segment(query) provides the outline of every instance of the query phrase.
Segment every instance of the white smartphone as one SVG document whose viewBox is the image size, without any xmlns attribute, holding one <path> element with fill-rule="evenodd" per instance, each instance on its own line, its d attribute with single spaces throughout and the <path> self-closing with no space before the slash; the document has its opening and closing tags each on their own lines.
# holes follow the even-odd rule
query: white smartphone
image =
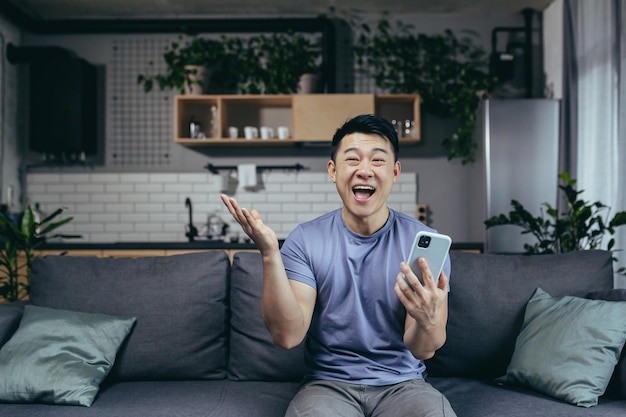
<svg viewBox="0 0 626 417">
<path fill-rule="evenodd" d="M 421 231 L 416 234 L 407 262 L 420 281 L 424 282 L 417 262 L 420 257 L 425 258 L 433 275 L 436 284 L 438 282 L 439 276 L 443 267 L 451 245 L 451 238 L 447 235 L 425 231 Z"/>
</svg>

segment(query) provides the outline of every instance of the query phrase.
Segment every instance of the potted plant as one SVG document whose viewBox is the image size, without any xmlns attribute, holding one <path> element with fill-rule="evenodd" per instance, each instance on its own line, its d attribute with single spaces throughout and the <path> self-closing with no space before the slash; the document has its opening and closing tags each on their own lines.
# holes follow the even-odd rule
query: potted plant
<svg viewBox="0 0 626 417">
<path fill-rule="evenodd" d="M 302 78 L 315 79 L 319 76 L 319 61 L 321 57 L 321 49 L 318 42 L 301 34 L 290 31 L 283 33 L 273 33 L 269 35 L 259 35 L 243 40 L 236 41 L 231 45 L 241 60 L 241 83 L 240 88 L 243 93 L 285 94 L 296 93 Z"/>
<path fill-rule="evenodd" d="M 386 11 L 374 27 L 357 19 L 351 19 L 350 23 L 356 33 L 354 50 L 357 66 L 373 78 L 378 88 L 394 93 L 420 93 L 423 111 L 440 117 L 457 119 L 459 128 L 449 137 L 444 139 L 443 144 L 448 153 L 448 159 L 460 158 L 463 164 L 475 161 L 475 151 L 477 146 L 472 137 L 474 128 L 476 113 L 480 97 L 483 93 L 492 89 L 495 80 L 488 74 L 488 61 L 486 52 L 474 43 L 475 34 L 464 30 L 464 36 L 458 37 L 449 29 L 440 34 L 430 35 L 416 32 L 413 26 L 398 20 L 394 25 L 388 19 Z"/>
<path fill-rule="evenodd" d="M 4 213 L 0 212 L 0 301 L 10 302 L 23 299 L 29 294 L 29 287 L 31 264 L 34 257 L 34 251 L 48 238 L 56 237 L 67 238 L 79 238 L 79 235 L 72 235 L 56 234 L 49 236 L 49 234 L 58 228 L 70 222 L 74 218 L 70 217 L 57 221 L 53 221 L 65 210 L 60 208 L 39 222 L 35 221 L 35 213 L 31 207 L 27 207 L 23 214 L 19 227 Z"/>
<path fill-rule="evenodd" d="M 177 41 L 171 43 L 170 49 L 162 56 L 168 68 L 165 73 L 152 75 L 139 74 L 137 78 L 138 84 L 142 85 L 145 92 L 150 92 L 157 85 L 162 89 L 175 89 L 181 93 L 200 94 L 207 89 L 211 75 L 216 71 L 220 71 L 220 66 L 228 56 L 227 50 L 223 39 L 219 41 L 194 36 L 186 39 L 181 34 Z M 154 66 L 154 62 L 150 61 L 150 66 Z"/>
<path fill-rule="evenodd" d="M 531 245 L 525 243 L 524 248 L 526 254 L 539 254 L 560 253 L 600 248 L 606 235 L 612 236 L 606 246 L 609 251 L 613 249 L 615 242 L 613 236 L 617 227 L 626 224 L 626 211 L 617 212 L 613 217 L 609 218 L 610 208 L 598 201 L 593 203 L 578 198 L 584 190 L 576 190 L 576 180 L 572 179 L 567 171 L 559 174 L 559 180 L 563 182 L 558 187 L 564 195 L 567 205 L 567 209 L 561 213 L 549 204 L 544 202 L 546 218 L 544 218 L 544 210 L 541 208 L 541 216 L 535 217 L 517 200 L 511 200 L 512 209 L 509 213 L 493 216 L 484 222 L 487 228 L 503 225 L 512 225 L 523 228 L 522 234 L 530 234 L 536 238 L 536 242 Z M 618 268 L 618 273 L 625 273 L 626 267 Z"/>
</svg>

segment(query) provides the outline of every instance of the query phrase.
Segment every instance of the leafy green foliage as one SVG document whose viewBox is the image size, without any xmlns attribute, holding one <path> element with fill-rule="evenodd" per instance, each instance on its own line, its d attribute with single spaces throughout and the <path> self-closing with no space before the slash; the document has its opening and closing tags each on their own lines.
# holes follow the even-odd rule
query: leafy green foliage
<svg viewBox="0 0 626 417">
<path fill-rule="evenodd" d="M 219 41 L 194 37 L 183 43 L 183 36 L 179 37 L 179 41 L 172 43 L 170 49 L 162 56 L 168 68 L 166 73 L 149 76 L 140 73 L 137 78 L 138 84 L 143 85 L 144 91 L 149 92 L 157 85 L 162 89 L 171 88 L 183 93 L 185 85 L 189 85 L 194 82 L 192 77 L 196 71 L 185 67 L 189 65 L 197 65 L 204 66 L 212 70 L 212 78 L 218 84 L 227 89 L 238 88 L 241 93 L 256 94 L 284 94 L 296 92 L 300 76 L 305 73 L 318 71 L 318 61 L 321 57 L 321 48 L 317 40 L 290 31 L 283 33 L 276 33 L 246 37 L 230 37 L 222 36 Z"/>
<path fill-rule="evenodd" d="M 517 200 L 511 200 L 512 209 L 508 214 L 502 214 L 489 218 L 484 222 L 487 228 L 503 225 L 512 225 L 523 228 L 522 234 L 531 234 L 537 241 L 533 244 L 524 244 L 524 250 L 526 254 L 539 254 L 560 253 L 601 248 L 605 236 L 611 236 L 607 244 L 607 249 L 612 251 L 615 244 L 614 234 L 617 227 L 626 224 L 626 211 L 620 211 L 609 219 L 610 208 L 598 201 L 592 203 L 579 198 L 585 190 L 576 190 L 576 180 L 572 179 L 567 171 L 559 175 L 560 182 L 559 188 L 562 193 L 567 204 L 567 209 L 561 213 L 548 203 L 542 203 L 541 216 L 535 217 Z M 622 267 L 617 272 L 624 273 L 626 269 Z"/>
<path fill-rule="evenodd" d="M 28 207 L 23 214 L 20 226 L 16 226 L 12 220 L 0 211 L 0 300 L 13 301 L 25 298 L 29 292 L 29 283 L 31 264 L 34 257 L 34 251 L 48 238 L 58 237 L 63 238 L 80 238 L 76 235 L 54 234 L 49 236 L 53 231 L 70 222 L 74 218 L 70 217 L 57 221 L 53 221 L 64 211 L 61 207 L 39 222 L 35 222 L 35 216 L 32 208 Z"/>
<path fill-rule="evenodd" d="M 286 94 L 297 92 L 297 86 L 301 75 L 307 73 L 317 73 L 319 68 L 317 61 L 321 56 L 321 49 L 318 43 L 302 35 L 291 32 L 283 33 L 273 33 L 269 35 L 261 35 L 250 38 L 241 52 L 239 56 L 246 56 L 247 71 L 244 83 L 240 86 L 242 93 Z"/>
<path fill-rule="evenodd" d="M 187 66 L 203 66 L 213 71 L 219 71 L 222 64 L 229 56 L 225 42 L 197 37 L 190 37 L 185 40 L 185 36 L 180 35 L 177 41 L 171 43 L 169 50 L 164 53 L 163 58 L 167 66 L 167 71 L 163 74 L 156 74 L 152 76 L 141 74 L 138 75 L 137 80 L 138 84 L 143 85 L 144 91 L 149 93 L 157 84 L 161 90 L 166 89 L 177 89 L 182 95 L 185 85 L 190 86 L 194 83 L 200 85 L 204 84 L 202 80 L 195 80 L 196 70 Z M 154 62 L 150 62 L 150 66 L 154 67 Z"/>
<path fill-rule="evenodd" d="M 356 33 L 354 51 L 357 65 L 374 79 L 377 87 L 395 93 L 419 93 L 422 100 L 423 110 L 440 117 L 453 118 L 461 121 L 457 131 L 450 137 L 444 139 L 443 144 L 448 152 L 448 159 L 460 158 L 463 164 L 474 162 L 477 145 L 473 139 L 475 116 L 481 93 L 490 91 L 496 82 L 488 73 L 488 60 L 485 51 L 474 43 L 477 35 L 465 30 L 462 37 L 458 37 L 449 29 L 440 34 L 430 35 L 416 32 L 414 26 L 397 20 L 393 25 L 388 19 L 386 11 L 374 27 L 357 19 L 351 19 L 350 23 Z"/>
</svg>

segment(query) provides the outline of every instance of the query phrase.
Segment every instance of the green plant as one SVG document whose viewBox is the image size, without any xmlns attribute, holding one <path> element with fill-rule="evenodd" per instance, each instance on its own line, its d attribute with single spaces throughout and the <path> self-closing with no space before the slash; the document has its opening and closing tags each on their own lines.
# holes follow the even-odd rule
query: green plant
<svg viewBox="0 0 626 417">
<path fill-rule="evenodd" d="M 185 40 L 181 34 L 178 41 L 172 43 L 170 49 L 162 56 L 168 68 L 165 73 L 152 75 L 139 74 L 136 81 L 148 92 L 158 85 L 162 89 L 175 89 L 183 93 L 186 87 L 196 83 L 202 85 L 202 80 L 196 80 L 196 69 L 189 68 L 188 65 L 203 66 L 212 69 L 212 79 L 225 90 L 238 88 L 241 93 L 256 94 L 286 94 L 296 92 L 299 78 L 303 73 L 318 72 L 321 49 L 317 40 L 292 31 L 282 33 L 273 33 L 269 35 L 260 35 L 242 38 L 222 36 L 219 41 L 194 37 Z M 150 66 L 154 66 L 154 62 L 150 62 Z"/>
<path fill-rule="evenodd" d="M 289 31 L 282 33 L 273 33 L 269 35 L 259 35 L 243 40 L 234 41 L 232 45 L 233 49 L 241 59 L 241 80 L 240 89 L 242 93 L 260 94 L 287 94 L 297 92 L 297 86 L 301 75 L 307 73 L 316 73 L 319 69 L 318 61 L 321 57 L 321 49 L 317 41 L 298 33 Z"/>
<path fill-rule="evenodd" d="M 455 133 L 443 140 L 443 145 L 447 150 L 449 160 L 460 157 L 463 164 L 470 163 L 475 160 L 476 143 L 473 139 L 476 111 L 482 94 L 492 89 L 495 81 L 488 73 L 488 60 L 486 52 L 474 43 L 476 35 L 469 31 L 463 31 L 464 36 L 458 37 L 449 29 L 442 34 L 430 35 L 416 32 L 414 27 L 399 20 L 393 24 L 389 20 L 386 11 L 374 26 L 357 18 L 351 18 L 350 24 L 356 33 L 354 52 L 358 67 L 372 77 L 377 87 L 395 93 L 420 93 L 424 111 L 445 118 L 456 118 L 459 122 L 459 126 Z"/>
<path fill-rule="evenodd" d="M 484 222 L 487 228 L 503 225 L 512 225 L 523 228 L 522 234 L 531 234 L 536 238 L 537 242 L 531 245 L 525 243 L 524 248 L 526 254 L 537 254 L 560 253 L 600 248 L 606 235 L 612 236 L 607 245 L 607 250 L 613 250 L 615 242 L 613 236 L 617 227 L 626 224 L 626 211 L 620 211 L 609 219 L 610 208 L 598 201 L 592 203 L 578 198 L 585 190 L 576 190 L 576 180 L 572 179 L 567 171 L 558 175 L 561 182 L 559 188 L 564 195 L 567 205 L 567 209 L 561 213 L 547 202 L 543 204 L 547 218 L 544 218 L 544 211 L 542 207 L 540 216 L 535 217 L 517 200 L 510 201 L 513 208 L 508 215 L 502 214 L 489 218 Z M 626 269 L 622 267 L 617 271 L 623 273 Z"/>
<path fill-rule="evenodd" d="M 137 79 L 138 84 L 142 85 L 145 92 L 150 92 L 157 85 L 162 89 L 176 89 L 182 94 L 186 86 L 190 86 L 195 83 L 202 86 L 204 81 L 195 78 L 197 70 L 188 66 L 203 66 L 215 72 L 219 72 L 223 63 L 227 58 L 231 58 L 225 44 L 225 37 L 220 41 L 193 36 L 186 39 L 181 34 L 177 41 L 171 43 L 170 49 L 164 53 L 163 58 L 167 66 L 166 73 L 151 75 L 138 74 Z M 151 61 L 149 65 L 153 68 L 155 62 Z"/>
<path fill-rule="evenodd" d="M 35 216 L 32 208 L 28 207 L 23 214 L 20 227 L 16 226 L 12 220 L 0 211 L 0 300 L 13 301 L 25 298 L 29 292 L 29 288 L 31 264 L 34 257 L 34 251 L 48 238 L 56 237 L 67 238 L 78 238 L 81 236 L 73 235 L 56 234 L 49 236 L 49 234 L 58 228 L 70 222 L 74 218 L 70 217 L 57 221 L 52 221 L 64 211 L 61 207 L 39 222 L 35 222 Z"/>
</svg>

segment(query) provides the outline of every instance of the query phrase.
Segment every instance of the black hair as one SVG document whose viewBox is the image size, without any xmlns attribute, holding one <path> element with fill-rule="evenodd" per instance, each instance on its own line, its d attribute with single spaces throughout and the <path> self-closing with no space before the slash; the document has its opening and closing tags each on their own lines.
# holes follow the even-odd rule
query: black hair
<svg viewBox="0 0 626 417">
<path fill-rule="evenodd" d="M 353 133 L 377 134 L 388 140 L 392 146 L 394 154 L 394 162 L 398 160 L 399 152 L 399 143 L 397 133 L 392 124 L 386 118 L 371 114 L 362 114 L 346 121 L 336 132 L 333 137 L 330 152 L 330 157 L 334 162 L 336 153 L 342 139 L 346 136 Z"/>
</svg>

